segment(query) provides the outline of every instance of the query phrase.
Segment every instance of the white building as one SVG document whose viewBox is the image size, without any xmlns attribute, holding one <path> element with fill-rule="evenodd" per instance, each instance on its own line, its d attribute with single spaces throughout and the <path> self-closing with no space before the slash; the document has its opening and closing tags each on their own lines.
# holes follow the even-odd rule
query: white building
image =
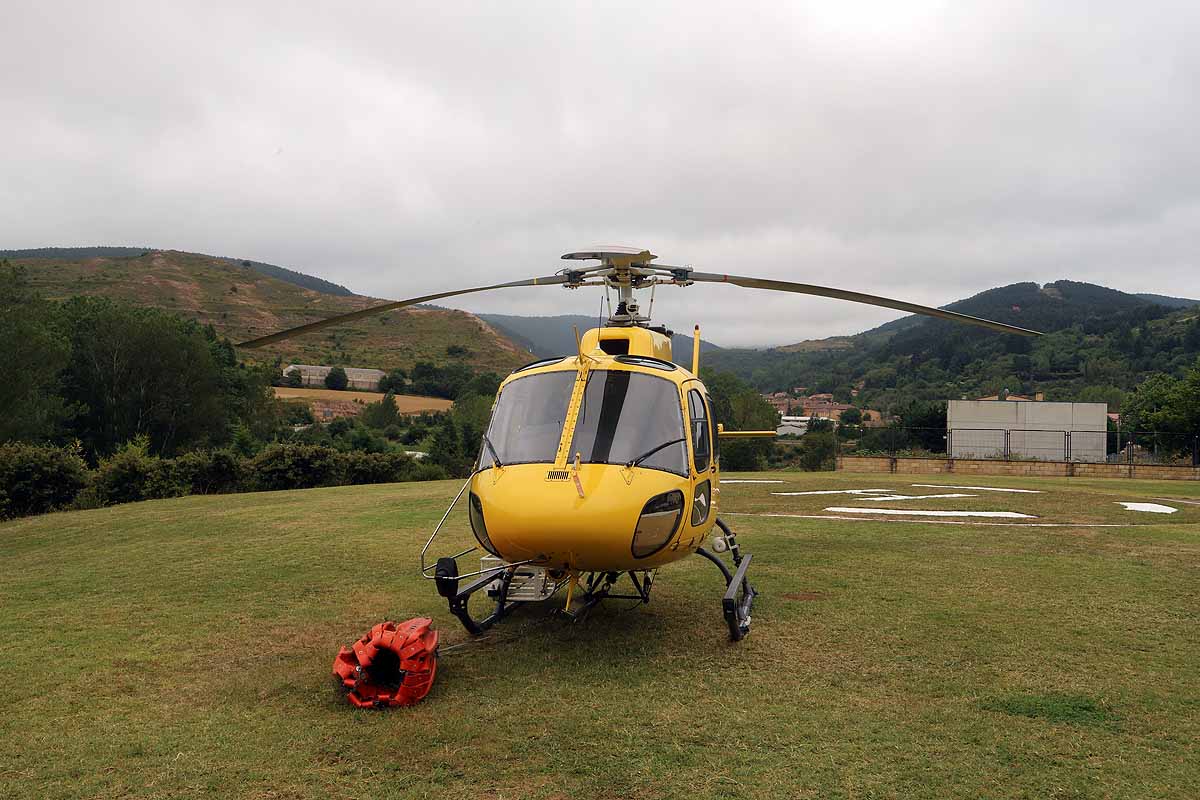
<svg viewBox="0 0 1200 800">
<path fill-rule="evenodd" d="M 1004 458 L 1064 461 L 1103 462 L 1106 458 L 1107 430 L 1107 405 L 1103 403 L 1044 402 L 1023 400 L 953 400 L 948 402 L 947 423 L 948 452 L 952 458 Z"/>
<path fill-rule="evenodd" d="M 781 417 L 780 425 L 777 428 L 777 435 L 802 435 L 807 432 L 807 428 L 810 418 L 806 416 L 788 416 L 786 415 Z"/>
</svg>

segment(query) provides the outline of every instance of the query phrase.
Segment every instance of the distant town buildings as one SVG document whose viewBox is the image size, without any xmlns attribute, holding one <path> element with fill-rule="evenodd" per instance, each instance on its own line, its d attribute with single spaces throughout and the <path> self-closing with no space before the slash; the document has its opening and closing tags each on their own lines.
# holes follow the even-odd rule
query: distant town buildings
<svg viewBox="0 0 1200 800">
<path fill-rule="evenodd" d="M 762 394 L 762 397 L 785 419 L 805 420 L 805 427 L 809 418 L 820 418 L 838 421 L 843 412 L 855 407 L 851 404 L 835 402 L 832 393 L 817 393 L 810 395 L 801 394 L 808 387 L 796 387 L 790 392 L 783 391 Z M 884 416 L 881 411 L 870 409 L 862 409 L 865 424 L 869 426 L 884 424 Z"/>
</svg>

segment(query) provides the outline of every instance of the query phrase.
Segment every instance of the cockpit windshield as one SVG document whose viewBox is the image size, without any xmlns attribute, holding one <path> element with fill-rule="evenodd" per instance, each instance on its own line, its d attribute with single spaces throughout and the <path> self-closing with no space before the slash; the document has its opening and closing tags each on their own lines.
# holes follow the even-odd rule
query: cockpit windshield
<svg viewBox="0 0 1200 800">
<path fill-rule="evenodd" d="M 590 373 L 575 428 L 570 454 L 580 453 L 583 463 L 624 464 L 634 462 L 639 466 L 667 471 L 682 475 L 688 475 L 684 428 L 678 387 L 673 382 L 651 375 L 621 370 L 595 370 Z"/>
<path fill-rule="evenodd" d="M 673 382 L 650 375 L 622 370 L 594 370 L 589 373 L 575 427 L 569 458 L 579 453 L 583 463 L 629 464 L 686 475 L 688 468 L 684 423 L 678 389 Z M 500 392 L 479 458 L 479 469 L 493 467 L 498 459 L 501 464 L 554 463 L 577 373 L 573 371 L 556 371 L 515 379 Z"/>
<path fill-rule="evenodd" d="M 532 375 L 513 380 L 504 387 L 498 398 L 486 436 L 491 446 L 484 446 L 480 456 L 480 470 L 493 466 L 497 457 L 504 464 L 554 462 L 576 375 L 575 371 L 559 371 Z"/>
</svg>

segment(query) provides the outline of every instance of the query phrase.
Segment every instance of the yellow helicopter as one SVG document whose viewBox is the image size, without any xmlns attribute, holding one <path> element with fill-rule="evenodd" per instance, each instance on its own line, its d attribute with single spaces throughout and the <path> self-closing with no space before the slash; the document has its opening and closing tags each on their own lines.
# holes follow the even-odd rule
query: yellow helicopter
<svg viewBox="0 0 1200 800">
<path fill-rule="evenodd" d="M 718 517 L 720 488 L 720 440 L 735 437 L 775 437 L 775 431 L 727 431 L 712 415 L 707 391 L 698 376 L 699 326 L 695 328 L 690 371 L 672 363 L 671 332 L 641 314 L 633 292 L 665 284 L 684 287 L 698 283 L 716 283 L 842 299 L 985 327 L 1004 333 L 1034 336 L 1037 332 L 971 316 L 857 292 L 783 281 L 695 271 L 691 268 L 651 264 L 658 257 L 645 249 L 609 247 L 563 254 L 564 260 L 600 262 L 589 266 L 569 267 L 553 275 L 433 294 L 380 305 L 268 335 L 238 345 L 253 348 L 375 314 L 464 294 L 525 286 L 602 287 L 617 294 L 617 306 L 605 325 L 576 336 L 576 353 L 537 361 L 514 371 L 501 384 L 472 474 L 449 506 L 420 553 L 420 566 L 469 632 L 477 635 L 509 615 L 520 603 L 545 601 L 566 587 L 565 614 L 577 618 L 603 600 L 621 598 L 647 603 L 657 568 L 696 553 L 719 567 L 725 584 L 721 607 L 734 642 L 749 633 L 755 592 L 746 575 L 753 557 L 742 553 L 733 531 Z M 428 552 L 464 493 L 476 545 L 429 563 Z M 477 619 L 469 610 L 470 598 L 483 589 L 489 599 L 490 613 Z M 483 550 L 478 570 L 461 572 L 457 560 Z M 633 588 L 620 593 L 613 589 L 627 575 Z M 728 551 L 731 564 L 718 557 Z"/>
</svg>

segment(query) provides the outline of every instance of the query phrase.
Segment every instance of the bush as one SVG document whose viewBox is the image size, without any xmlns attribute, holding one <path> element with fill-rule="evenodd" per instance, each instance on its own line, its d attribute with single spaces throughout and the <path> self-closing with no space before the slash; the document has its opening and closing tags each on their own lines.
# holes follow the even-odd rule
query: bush
<svg viewBox="0 0 1200 800">
<path fill-rule="evenodd" d="M 189 493 L 190 485 L 176 472 L 174 463 L 149 454 L 147 437 L 141 436 L 126 443 L 110 458 L 102 461 L 95 474 L 94 487 L 97 500 L 105 505 L 181 496 Z"/>
<path fill-rule="evenodd" d="M 400 482 L 406 479 L 412 461 L 407 454 L 394 452 L 387 453 L 352 452 L 344 454 L 345 481 L 349 484 L 370 484 Z"/>
<path fill-rule="evenodd" d="M 444 469 L 434 464 L 422 461 L 418 461 L 414 459 L 411 466 L 408 474 L 406 480 L 411 481 L 420 481 L 443 480 L 449 477 Z"/>
<path fill-rule="evenodd" d="M 299 444 L 273 444 L 266 448 L 250 462 L 249 467 L 252 476 L 248 482 L 253 488 L 261 490 L 283 490 L 337 485 L 342 483 L 345 457 L 337 450 L 327 446 Z"/>
<path fill-rule="evenodd" d="M 69 505 L 87 484 L 88 474 L 86 464 L 74 450 L 14 442 L 0 446 L 0 519 L 43 513 Z"/>
<path fill-rule="evenodd" d="M 185 454 L 173 460 L 172 468 L 179 483 L 188 486 L 190 494 L 210 494 L 231 493 L 239 490 L 245 470 L 242 457 L 230 449 L 211 451 L 196 451 Z"/>
<path fill-rule="evenodd" d="M 309 405 L 303 401 L 281 402 L 282 423 L 290 427 L 294 426 L 309 425 L 315 423 L 315 418 Z"/>
</svg>

